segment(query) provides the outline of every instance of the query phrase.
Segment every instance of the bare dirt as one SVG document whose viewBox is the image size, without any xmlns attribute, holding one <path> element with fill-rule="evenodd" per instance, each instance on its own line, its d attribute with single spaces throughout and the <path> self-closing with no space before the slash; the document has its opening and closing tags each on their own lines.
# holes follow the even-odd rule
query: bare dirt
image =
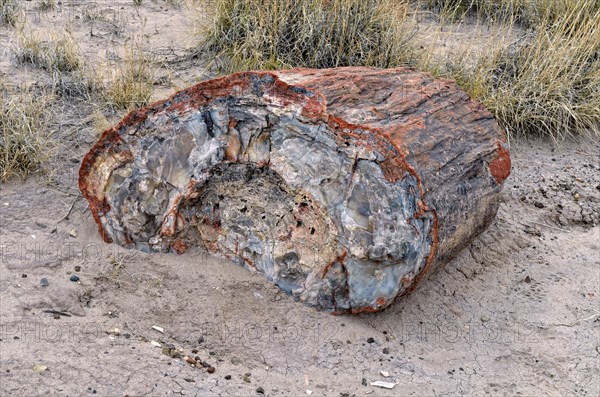
<svg viewBox="0 0 600 397">
<path fill-rule="evenodd" d="M 331 316 L 294 301 L 260 276 L 194 249 L 182 255 L 146 254 L 103 243 L 77 186 L 77 172 L 81 158 L 98 136 L 90 117 L 95 105 L 75 98 L 61 98 L 56 110 L 59 147 L 49 173 L 0 184 L 0 395 L 30 396 L 35 395 L 259 395 L 330 395 L 558 395 L 596 396 L 600 394 L 600 143 L 587 141 L 568 141 L 557 147 L 542 139 L 512 142 L 513 172 L 505 184 L 504 200 L 494 224 L 447 266 L 433 275 L 411 295 L 405 296 L 381 313 L 356 316 Z M 167 57 L 160 72 L 169 77 L 156 86 L 157 97 L 202 77 L 202 65 L 185 51 L 190 12 L 151 0 L 134 10 L 130 2 L 64 2 L 63 10 L 71 10 L 70 16 L 53 11 L 36 22 L 35 2 L 25 2 L 32 27 L 60 30 L 69 23 L 84 52 L 103 58 L 107 49 L 122 45 L 145 19 L 148 48 Z M 0 27 L 0 73 L 14 83 L 51 84 L 46 72 L 16 64 L 10 54 L 16 32 Z M 90 24 L 74 17 L 92 3 L 121 17 L 126 26 L 120 36 L 109 32 L 89 34 Z M 183 361 L 185 354 L 215 367 L 214 374 Z M 391 391 L 369 385 L 375 379 L 398 383 Z M 168 348 L 168 344 L 181 351 L 181 357 Z M 164 334 L 151 327 L 163 327 Z M 76 274 L 80 281 L 69 281 Z"/>
</svg>

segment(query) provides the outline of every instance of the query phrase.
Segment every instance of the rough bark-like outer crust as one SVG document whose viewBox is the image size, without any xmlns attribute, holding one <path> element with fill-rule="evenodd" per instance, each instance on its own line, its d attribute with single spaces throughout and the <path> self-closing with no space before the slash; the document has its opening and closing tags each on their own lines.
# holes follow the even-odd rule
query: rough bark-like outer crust
<svg viewBox="0 0 600 397">
<path fill-rule="evenodd" d="M 355 67 L 320 70 L 299 69 L 271 72 L 244 72 L 201 83 L 148 107 L 132 112 L 117 125 L 105 132 L 84 159 L 80 171 L 79 188 L 88 201 L 103 240 L 150 251 L 183 252 L 195 244 L 258 271 L 303 302 L 337 313 L 375 312 L 390 304 L 394 297 L 414 290 L 427 274 L 450 260 L 493 220 L 499 204 L 501 185 L 510 173 L 510 160 L 503 133 L 489 113 L 453 83 L 407 69 L 380 69 Z"/>
</svg>

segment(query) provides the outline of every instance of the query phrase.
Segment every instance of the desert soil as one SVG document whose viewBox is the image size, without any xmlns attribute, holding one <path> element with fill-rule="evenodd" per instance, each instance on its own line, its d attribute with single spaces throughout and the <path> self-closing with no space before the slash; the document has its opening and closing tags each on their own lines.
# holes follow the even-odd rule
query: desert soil
<svg viewBox="0 0 600 397">
<path fill-rule="evenodd" d="M 93 121 L 94 105 L 76 98 L 57 98 L 55 134 L 60 146 L 48 172 L 0 184 L 0 395 L 28 396 L 43 395 L 157 396 L 162 395 L 372 395 L 560 395 L 599 396 L 600 390 L 600 143 L 574 139 L 556 146 L 543 139 L 512 142 L 513 171 L 504 188 L 504 200 L 494 223 L 454 260 L 431 277 L 413 294 L 403 297 L 381 313 L 356 316 L 331 316 L 294 301 L 259 275 L 195 249 L 182 254 L 147 254 L 102 243 L 85 201 L 77 193 L 77 170 L 82 157 L 98 137 Z M 119 49 L 129 40 L 142 37 L 146 48 L 163 58 L 155 94 L 158 98 L 204 77 L 204 62 L 188 53 L 191 11 L 148 0 L 137 10 L 128 2 L 64 2 L 59 9 L 44 13 L 34 10 L 35 2 L 23 2 L 31 27 L 42 30 L 71 29 L 88 59 L 118 57 Z M 11 54 L 17 36 L 13 29 L 0 28 L 0 74 L 14 84 L 51 85 L 51 77 L 41 70 L 16 64 Z M 113 18 L 95 24 L 93 36 L 82 12 L 92 5 Z M 376 379 L 396 383 L 391 391 L 369 385 Z M 198 369 L 183 361 L 185 355 L 199 358 Z M 202 361 L 216 369 L 212 374 L 202 367 Z M 123 116 L 106 113 L 108 119 Z"/>
</svg>

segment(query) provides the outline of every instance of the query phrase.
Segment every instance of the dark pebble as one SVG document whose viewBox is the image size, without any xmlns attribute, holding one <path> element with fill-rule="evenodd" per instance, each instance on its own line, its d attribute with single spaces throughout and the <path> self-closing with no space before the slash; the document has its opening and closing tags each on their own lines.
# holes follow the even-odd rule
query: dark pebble
<svg viewBox="0 0 600 397">
<path fill-rule="evenodd" d="M 387 347 L 383 349 L 383 354 L 389 354 L 389 347 L 388 349 Z"/>
<path fill-rule="evenodd" d="M 367 380 L 366 378 L 362 378 L 362 382 L 361 382 L 363 386 L 367 386 Z"/>
<path fill-rule="evenodd" d="M 40 281 L 40 285 L 43 287 L 47 287 L 49 284 L 48 280 L 46 278 L 42 278 Z"/>
<path fill-rule="evenodd" d="M 79 276 L 75 275 L 71 275 L 70 280 L 70 281 L 75 282 L 79 281 L 80 280 Z"/>
<path fill-rule="evenodd" d="M 207 372 L 212 374 L 213 373 L 215 372 L 215 368 L 211 366 L 210 365 L 207 369 Z"/>
<path fill-rule="evenodd" d="M 205 337 L 201 336 L 199 337 L 197 342 L 200 344 L 204 342 L 204 338 Z"/>
<path fill-rule="evenodd" d="M 226 375 L 224 378 L 227 380 L 231 380 L 232 376 L 230 375 Z"/>
<path fill-rule="evenodd" d="M 75 266 L 74 269 L 76 272 L 80 272 L 81 268 L 81 266 L 77 265 L 79 266 Z"/>
<path fill-rule="evenodd" d="M 209 351 L 209 355 L 213 356 L 216 355 L 216 352 L 213 351 Z"/>
<path fill-rule="evenodd" d="M 257 393 L 260 394 L 264 394 L 265 392 L 263 388 L 262 387 L 258 387 L 256 390 Z"/>
<path fill-rule="evenodd" d="M 370 344 L 375 342 L 374 338 L 370 337 L 367 339 L 367 343 L 371 343 Z"/>
<path fill-rule="evenodd" d="M 184 378 L 185 381 L 189 383 L 195 382 L 195 380 L 188 378 Z"/>
<path fill-rule="evenodd" d="M 541 209 L 545 207 L 543 203 L 539 202 L 535 202 L 535 204 L 534 204 L 536 207 Z"/>
<path fill-rule="evenodd" d="M 27 274 L 22 274 L 21 278 L 22 277 L 23 278 L 27 278 Z"/>
<path fill-rule="evenodd" d="M 191 351 L 193 354 L 197 354 L 198 352 L 198 350 L 197 349 L 194 349 Z"/>
<path fill-rule="evenodd" d="M 524 281 L 526 282 L 524 283 L 530 283 L 531 281 L 531 280 L 530 276 L 526 276 Z"/>
</svg>

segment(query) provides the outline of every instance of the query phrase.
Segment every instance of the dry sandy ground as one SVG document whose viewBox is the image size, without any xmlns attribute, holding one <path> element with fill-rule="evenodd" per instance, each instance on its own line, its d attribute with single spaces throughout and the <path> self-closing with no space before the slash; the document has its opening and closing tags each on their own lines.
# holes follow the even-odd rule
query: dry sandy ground
<svg viewBox="0 0 600 397">
<path fill-rule="evenodd" d="M 97 137 L 89 116 L 93 106 L 70 99 L 61 104 L 59 137 L 64 139 L 50 176 L 42 175 L 0 184 L 0 395 L 30 396 L 43 395 L 157 396 L 162 395 L 258 395 L 258 387 L 267 395 L 349 395 L 563 395 L 596 396 L 600 394 L 600 143 L 570 141 L 557 148 L 545 141 L 531 140 L 512 143 L 513 173 L 505 186 L 505 200 L 493 225 L 446 267 L 429 278 L 416 292 L 398 301 L 381 313 L 357 316 L 330 316 L 296 302 L 260 277 L 230 263 L 193 250 L 181 256 L 130 251 L 101 242 L 84 200 L 77 197 L 77 171 L 80 159 Z M 169 59 L 171 83 L 156 88 L 159 96 L 181 83 L 191 84 L 200 73 L 195 62 L 185 56 L 185 43 L 173 39 L 178 31 L 186 33 L 187 11 L 148 1 L 137 13 L 128 2 L 95 4 L 120 14 L 130 30 L 146 18 L 147 45 Z M 86 3 L 65 1 L 63 7 L 72 6 L 71 26 L 88 56 L 105 56 L 106 50 L 127 41 L 128 35 L 89 36 L 89 26 L 75 18 Z M 7 50 L 0 59 L 0 72 L 17 82 L 30 80 L 45 84 L 43 72 L 15 64 Z M 214 374 L 194 367 L 152 345 L 151 341 L 181 349 L 182 355 L 197 356 L 215 368 Z M 12 46 L 14 32 L 1 28 L 0 43 L 3 49 Z M 368 385 L 375 379 L 398 383 L 392 391 Z M 42 18 L 33 27 L 63 26 Z M 70 281 L 71 275 L 79 275 L 80 282 Z M 77 139 L 66 133 L 76 128 Z M 45 288 L 39 284 L 43 277 L 49 282 Z M 42 371 L 33 370 L 35 365 L 47 367 Z M 170 31 L 174 36 L 153 33 Z M 164 334 L 151 328 L 163 327 Z"/>
</svg>

